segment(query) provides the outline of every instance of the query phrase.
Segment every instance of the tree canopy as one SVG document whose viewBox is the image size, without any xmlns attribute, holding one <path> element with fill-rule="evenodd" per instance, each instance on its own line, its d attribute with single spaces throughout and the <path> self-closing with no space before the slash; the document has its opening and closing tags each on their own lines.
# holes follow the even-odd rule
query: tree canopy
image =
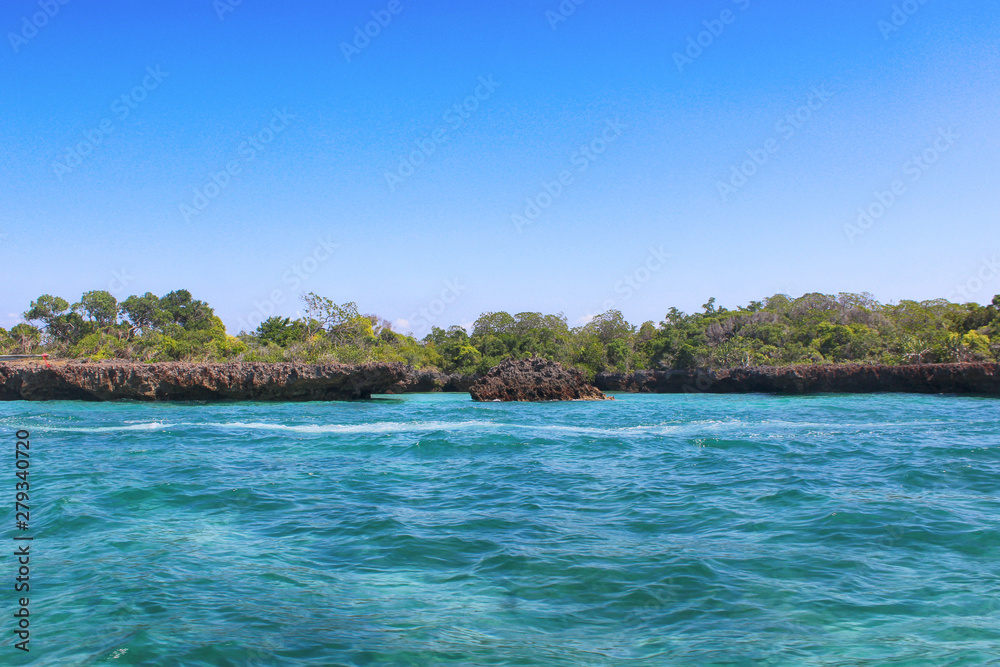
<svg viewBox="0 0 1000 667">
<path fill-rule="evenodd" d="M 1000 295 L 990 305 L 958 304 L 939 299 L 881 304 L 870 293 L 808 294 L 795 298 L 779 293 L 734 309 L 721 308 L 712 297 L 695 313 L 687 314 L 674 307 L 666 309 L 663 321 L 631 325 L 617 309 L 602 313 L 573 328 L 562 314 L 486 312 L 474 321 L 470 332 L 459 326 L 435 327 L 421 340 L 393 330 L 390 323 L 376 315 L 360 313 L 356 302 L 340 303 L 314 293 L 302 294 L 304 316 L 297 318 L 271 316 L 254 330 L 230 337 L 211 307 L 182 288 L 159 297 L 149 292 L 118 301 L 108 291 L 86 291 L 75 305 L 48 293 L 31 302 L 23 322 L 0 334 L 0 353 L 49 351 L 59 356 L 96 359 L 117 358 L 150 361 L 183 360 L 215 360 L 340 362 L 395 361 L 457 373 L 482 373 L 506 358 L 537 355 L 579 368 L 590 376 L 603 371 L 624 372 L 645 369 L 675 369 L 848 362 L 890 364 L 997 360 L 1000 353 Z"/>
</svg>

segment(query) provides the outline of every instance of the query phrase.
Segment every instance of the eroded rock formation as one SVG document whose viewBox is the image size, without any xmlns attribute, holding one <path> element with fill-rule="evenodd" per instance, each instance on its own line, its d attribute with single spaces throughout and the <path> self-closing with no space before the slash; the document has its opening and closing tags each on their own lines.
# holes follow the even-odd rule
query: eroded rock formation
<svg viewBox="0 0 1000 667">
<path fill-rule="evenodd" d="M 312 365 L 297 363 L 226 363 L 220 364 L 104 362 L 100 363 L 58 362 L 49 367 L 41 363 L 0 363 L 0 400 L 83 400 L 98 401 L 129 400 L 144 401 L 217 400 L 284 401 L 322 401 L 367 399 L 374 393 L 381 393 L 406 377 L 406 366 L 398 363 L 373 363 L 354 366 L 339 364 Z"/>
<path fill-rule="evenodd" d="M 474 401 L 551 401 L 574 400 L 606 400 L 607 398 L 602 392 L 585 382 L 582 373 L 575 369 L 567 369 L 558 363 L 539 358 L 520 360 L 507 360 L 493 368 L 469 389 Z"/>
<path fill-rule="evenodd" d="M 405 379 L 387 389 L 386 393 L 392 394 L 415 393 L 446 392 L 464 393 L 469 391 L 470 387 L 479 379 L 478 375 L 447 374 L 433 369 L 420 369 L 408 368 Z"/>
<path fill-rule="evenodd" d="M 765 393 L 788 394 L 837 393 L 874 393 L 891 392 L 900 393 L 1000 395 L 1000 363 L 955 363 L 894 366 L 860 365 L 803 365 L 783 367 L 744 368 L 712 371 L 641 371 L 630 374 L 598 374 L 594 384 L 602 390 L 650 393 Z"/>
</svg>

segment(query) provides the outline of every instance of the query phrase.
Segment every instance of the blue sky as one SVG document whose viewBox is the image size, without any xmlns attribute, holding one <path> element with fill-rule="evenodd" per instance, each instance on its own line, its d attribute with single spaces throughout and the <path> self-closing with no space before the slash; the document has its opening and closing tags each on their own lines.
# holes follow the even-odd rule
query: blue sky
<svg viewBox="0 0 1000 667">
<path fill-rule="evenodd" d="M 728 307 L 776 293 L 869 291 L 882 301 L 945 297 L 986 303 L 999 291 L 1000 211 L 1000 5 L 976 0 L 812 3 L 740 1 L 686 2 L 523 0 L 515 4 L 401 0 L 340 3 L 214 0 L 127 2 L 7 0 L 0 10 L 0 140 L 0 252 L 6 267 L 0 288 L 0 326 L 11 326 L 37 295 L 51 292 L 73 301 L 88 289 L 108 289 L 118 296 L 185 288 L 213 305 L 233 334 L 273 312 L 294 315 L 301 290 L 350 301 L 422 336 L 429 324 L 469 323 L 485 310 L 564 312 L 573 324 L 613 306 L 635 323 L 661 320 L 670 306 L 696 311 L 712 295 Z"/>
</svg>

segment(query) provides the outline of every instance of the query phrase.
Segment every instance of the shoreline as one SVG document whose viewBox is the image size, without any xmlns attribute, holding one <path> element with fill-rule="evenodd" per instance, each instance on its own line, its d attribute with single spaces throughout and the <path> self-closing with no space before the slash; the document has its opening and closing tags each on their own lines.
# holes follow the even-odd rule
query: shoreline
<svg viewBox="0 0 1000 667">
<path fill-rule="evenodd" d="M 415 369 L 399 363 L 370 363 L 361 365 L 245 362 L 217 363 L 170 362 L 149 364 L 108 361 L 53 360 L 47 364 L 41 361 L 0 362 L 0 401 L 30 400 L 135 401 L 345 401 L 370 399 L 372 395 L 395 395 L 411 393 L 466 393 L 478 377 L 473 375 L 444 374 L 433 369 Z M 708 370 L 643 371 L 598 374 L 592 384 L 603 392 L 675 394 L 679 393 L 803 395 L 825 393 L 896 393 L 1000 396 L 1000 363 L 954 363 L 895 366 L 857 365 L 809 365 Z"/>
<path fill-rule="evenodd" d="M 593 384 L 603 391 L 621 391 L 631 393 L 693 393 L 734 394 L 757 393 L 784 395 L 804 395 L 826 393 L 849 393 L 856 394 L 879 393 L 946 394 L 1000 396 L 1000 363 L 967 362 L 961 363 L 905 365 L 894 366 L 853 364 L 803 365 L 776 367 L 758 367 L 710 370 L 639 371 L 627 374 L 599 373 Z"/>
<path fill-rule="evenodd" d="M 281 363 L 226 363 L 204 364 L 173 362 L 146 364 L 115 362 L 81 362 L 59 360 L 47 363 L 0 363 L 0 401 L 23 400 L 140 401 L 147 402 L 170 401 L 339 401 L 362 400 L 383 392 L 406 377 L 407 366 L 399 363 L 370 363 L 362 365 Z"/>
</svg>

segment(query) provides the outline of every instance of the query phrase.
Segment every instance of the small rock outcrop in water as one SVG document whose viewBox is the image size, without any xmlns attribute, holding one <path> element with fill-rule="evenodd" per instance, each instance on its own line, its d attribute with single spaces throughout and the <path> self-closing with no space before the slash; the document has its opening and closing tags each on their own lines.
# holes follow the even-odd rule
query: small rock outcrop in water
<svg viewBox="0 0 1000 667">
<path fill-rule="evenodd" d="M 374 393 L 381 393 L 406 376 L 406 366 L 398 363 L 372 363 L 354 366 L 339 364 L 312 365 L 297 363 L 222 363 L 218 364 L 105 362 L 101 363 L 56 363 L 49 367 L 39 363 L 0 363 L 0 400 L 179 401 L 185 400 L 322 401 L 367 399 Z"/>
<path fill-rule="evenodd" d="M 900 393 L 1000 395 L 1000 363 L 952 363 L 891 366 L 877 365 L 803 365 L 783 367 L 742 368 L 713 371 L 640 371 L 630 374 L 599 374 L 594 383 L 603 390 L 648 393 L 764 393 L 787 394 L 838 393 Z"/>
<path fill-rule="evenodd" d="M 559 363 L 536 357 L 522 360 L 507 360 L 494 367 L 482 378 L 471 387 L 469 391 L 474 401 L 551 401 L 574 400 L 608 400 L 606 396 L 596 388 L 586 383 L 581 372 L 575 369 L 567 369 Z"/>
</svg>

